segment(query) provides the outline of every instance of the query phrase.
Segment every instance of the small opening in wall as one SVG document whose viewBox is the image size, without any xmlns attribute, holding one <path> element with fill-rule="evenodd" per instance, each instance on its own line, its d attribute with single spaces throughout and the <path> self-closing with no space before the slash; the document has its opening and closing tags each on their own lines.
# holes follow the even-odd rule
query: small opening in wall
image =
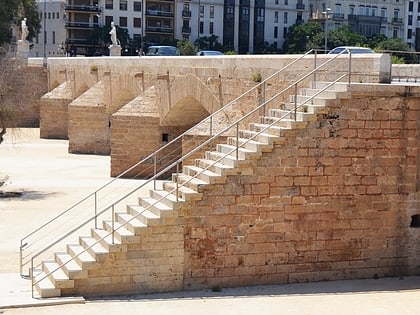
<svg viewBox="0 0 420 315">
<path fill-rule="evenodd" d="M 410 228 L 411 227 L 416 228 L 420 228 L 420 214 L 416 214 L 418 215 L 413 215 L 411 218 Z"/>
<path fill-rule="evenodd" d="M 165 142 L 169 142 L 169 135 L 167 133 L 163 133 L 162 136 L 162 141 Z"/>
</svg>

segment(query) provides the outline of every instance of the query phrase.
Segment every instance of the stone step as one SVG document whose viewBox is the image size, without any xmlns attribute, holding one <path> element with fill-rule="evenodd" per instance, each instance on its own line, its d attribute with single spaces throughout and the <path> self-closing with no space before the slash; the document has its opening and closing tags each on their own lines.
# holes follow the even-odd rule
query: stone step
<svg viewBox="0 0 420 315">
<path fill-rule="evenodd" d="M 311 85 L 311 88 L 319 91 L 328 87 L 328 90 L 331 90 L 343 92 L 348 91 L 348 83 L 344 82 L 337 82 L 330 86 L 331 82 L 316 81 L 316 82 L 313 81 Z"/>
<path fill-rule="evenodd" d="M 60 288 L 56 288 L 53 283 L 49 278 L 44 272 L 39 272 L 41 273 L 37 273 L 34 279 L 35 286 L 34 286 L 36 291 L 38 292 L 40 298 L 48 298 L 57 297 L 61 296 L 61 290 Z"/>
<path fill-rule="evenodd" d="M 226 176 L 223 176 L 208 169 L 202 168 L 198 166 L 190 165 L 188 165 L 183 167 L 183 173 L 190 176 L 194 176 L 200 180 L 201 180 L 210 184 L 218 184 L 225 183 L 226 180 Z"/>
<path fill-rule="evenodd" d="M 197 178 L 187 175 L 183 173 L 175 174 L 175 172 L 172 176 L 172 180 L 174 183 L 178 182 L 179 187 L 185 187 L 197 192 L 202 193 L 205 188 L 209 185 L 209 183 Z"/>
<path fill-rule="evenodd" d="M 65 273 L 58 263 L 54 260 L 44 260 L 42 263 L 42 269 L 43 271 L 48 277 L 51 281 L 55 288 L 73 288 L 74 286 L 74 280 L 69 279 L 69 278 Z"/>
<path fill-rule="evenodd" d="M 164 190 L 165 190 L 174 194 L 178 194 L 178 197 L 185 201 L 200 200 L 202 199 L 202 193 L 196 191 L 187 187 L 179 185 L 177 189 L 177 184 L 174 182 L 165 182 L 163 185 Z"/>
<path fill-rule="evenodd" d="M 312 96 L 316 95 L 316 97 L 331 99 L 335 99 L 340 92 L 330 89 L 330 88 L 321 92 L 320 93 L 321 89 L 306 88 L 302 88 L 300 92 L 301 95 L 306 96 Z"/>
<path fill-rule="evenodd" d="M 140 205 L 146 209 L 147 209 L 151 211 L 159 217 L 170 217 L 177 216 L 177 212 L 173 210 L 173 208 L 158 200 L 151 197 L 140 197 L 139 200 Z"/>
<path fill-rule="evenodd" d="M 251 139 L 267 144 L 271 144 L 280 143 L 284 140 L 279 136 L 278 136 L 263 132 L 261 133 L 255 131 L 247 130 L 240 130 L 239 132 L 239 136 L 243 138 Z"/>
<path fill-rule="evenodd" d="M 103 246 L 104 248 L 110 252 L 122 252 L 127 250 L 127 246 L 125 245 L 119 240 L 114 236 L 114 238 L 110 232 L 103 229 L 91 229 L 92 238 L 93 238 L 97 241 L 99 241 L 99 244 Z"/>
<path fill-rule="evenodd" d="M 255 159 L 261 156 L 261 152 L 259 152 L 252 150 L 240 147 L 238 148 L 235 146 L 227 144 L 217 144 L 216 147 L 217 151 L 224 154 L 229 155 L 240 160 Z"/>
<path fill-rule="evenodd" d="M 78 244 L 68 244 L 67 247 L 67 251 L 74 259 L 83 269 L 92 269 L 97 267 L 99 263 L 98 262 L 89 252 L 85 250 L 85 249 L 82 245 Z"/>
<path fill-rule="evenodd" d="M 270 117 L 276 118 L 277 119 L 281 119 L 294 120 L 295 115 L 297 119 L 297 121 L 309 121 L 313 120 L 317 118 L 314 114 L 313 112 L 309 112 L 309 110 L 313 111 L 314 110 L 314 106 L 304 106 L 305 108 L 304 109 L 300 108 L 295 112 L 294 110 L 275 109 L 271 109 L 269 112 Z M 304 110 L 306 111 L 301 111 Z"/>
<path fill-rule="evenodd" d="M 140 220 L 129 213 L 124 213 L 120 212 L 122 213 L 116 213 L 115 215 L 118 222 L 125 225 L 127 230 L 131 231 L 132 233 L 136 235 L 140 235 L 144 230 L 147 226 L 146 224 L 140 221 Z"/>
<path fill-rule="evenodd" d="M 219 163 L 231 168 L 239 168 L 241 161 L 236 159 L 237 158 L 230 155 L 227 155 L 223 153 L 215 151 L 206 151 L 205 156 L 207 160 L 217 161 Z"/>
<path fill-rule="evenodd" d="M 307 123 L 306 122 L 302 120 L 288 119 L 282 119 L 280 120 L 276 117 L 269 117 L 265 116 L 267 117 L 260 117 L 261 123 L 263 124 L 280 126 L 286 129 L 301 129 L 306 127 Z"/>
<path fill-rule="evenodd" d="M 234 167 L 209 159 L 196 159 L 195 161 L 195 165 L 200 168 L 208 169 L 208 170 L 220 175 L 224 177 L 228 175 L 235 175 L 235 171 L 236 171 Z"/>
<path fill-rule="evenodd" d="M 264 132 L 277 136 L 281 137 L 284 135 L 284 131 L 286 130 L 290 130 L 291 129 L 286 127 L 280 126 L 267 124 L 259 123 L 250 123 L 249 126 L 250 130 L 256 132 Z"/>
<path fill-rule="evenodd" d="M 271 152 L 273 148 L 273 144 L 266 144 L 258 141 L 245 138 L 243 138 L 229 137 L 227 140 L 228 144 L 234 146 L 238 146 L 241 148 L 247 149 L 251 151 L 260 152 Z"/>
<path fill-rule="evenodd" d="M 66 252 L 57 252 L 54 254 L 55 260 L 58 264 L 62 265 L 62 268 L 66 275 L 71 279 L 82 279 L 87 278 L 88 272 L 87 274 L 87 270 L 84 270 L 73 258 L 73 257 Z"/>
<path fill-rule="evenodd" d="M 310 105 L 322 105 L 326 106 L 330 100 L 334 99 L 336 98 L 331 98 L 315 97 L 300 95 L 294 96 L 296 95 L 292 95 L 290 98 L 290 103 L 294 103 L 296 97 L 297 103 L 297 104 Z"/>
<path fill-rule="evenodd" d="M 160 217 L 151 211 L 139 205 L 129 205 L 128 207 L 127 205 L 128 213 L 131 215 L 147 226 L 155 226 L 158 224 Z"/>
<path fill-rule="evenodd" d="M 79 237 L 79 242 L 81 246 L 83 246 L 91 256 L 95 258 L 96 261 L 103 261 L 107 257 L 109 253 L 109 249 L 104 246 L 100 241 L 99 241 L 100 240 L 92 236 L 83 236 Z"/>
<path fill-rule="evenodd" d="M 176 210 L 178 206 L 182 204 L 185 201 L 181 198 L 178 198 L 178 201 L 176 195 L 164 190 L 155 190 L 151 189 L 150 191 L 149 189 L 149 196 L 165 204 L 175 210 Z"/>
<path fill-rule="evenodd" d="M 115 219 L 113 223 L 112 220 L 107 220 L 103 221 L 103 226 L 106 231 L 110 233 L 112 233 L 112 229 L 114 229 L 114 237 L 122 244 L 132 244 L 137 243 L 140 241 L 140 237 L 128 229 L 127 228 L 124 224 L 122 224 L 116 220 Z"/>
</svg>

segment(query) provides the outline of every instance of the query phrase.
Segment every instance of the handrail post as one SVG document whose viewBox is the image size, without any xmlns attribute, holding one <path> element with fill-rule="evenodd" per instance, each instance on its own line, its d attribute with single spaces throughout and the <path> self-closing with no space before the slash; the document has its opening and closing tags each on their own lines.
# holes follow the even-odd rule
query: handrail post
<svg viewBox="0 0 420 315">
<path fill-rule="evenodd" d="M 94 209 L 95 213 L 95 230 L 97 227 L 97 191 L 95 191 L 94 196 L 94 203 L 95 211 Z"/>
<path fill-rule="evenodd" d="M 156 190 L 156 181 L 155 177 L 157 176 L 155 176 L 157 172 L 157 154 L 155 154 L 154 157 L 154 177 L 153 175 L 154 181 L 154 190 Z"/>
<path fill-rule="evenodd" d="M 178 159 L 176 166 L 176 201 L 178 201 L 179 187 L 179 161 Z"/>
<path fill-rule="evenodd" d="M 317 70 L 316 72 L 317 64 L 317 50 L 315 50 L 314 59 L 314 84 L 313 88 L 316 88 L 317 80 Z"/>
<path fill-rule="evenodd" d="M 294 103 L 294 119 L 296 122 L 297 110 L 297 93 L 298 91 L 297 84 L 296 82 L 295 87 Z"/>
<path fill-rule="evenodd" d="M 237 122 L 236 125 L 236 160 L 239 160 L 239 122 Z"/>
<path fill-rule="evenodd" d="M 266 114 L 266 102 L 265 104 L 266 96 L 266 81 L 264 81 L 263 84 L 262 90 L 263 88 L 262 95 L 262 99 L 261 99 L 263 106 L 263 116 L 267 115 Z"/>
<path fill-rule="evenodd" d="M 349 70 L 348 77 L 348 84 L 350 87 L 351 83 L 351 79 L 352 65 L 352 51 L 350 48 L 349 53 L 349 67 L 348 72 Z"/>
<path fill-rule="evenodd" d="M 31 260 L 31 264 L 30 275 L 29 275 L 31 279 L 31 295 L 33 299 L 34 297 L 34 269 L 33 271 L 34 267 L 34 262 L 32 257 Z"/>
<path fill-rule="evenodd" d="M 212 137 L 212 129 L 213 121 L 213 117 L 211 114 L 210 119 L 210 137 Z"/>
<path fill-rule="evenodd" d="M 112 244 L 114 244 L 114 237 L 115 231 L 114 227 L 115 217 L 115 209 L 113 204 L 112 207 Z"/>
<path fill-rule="evenodd" d="M 22 259 L 23 255 L 22 251 L 23 251 L 22 243 L 22 239 L 20 242 L 20 275 L 22 278 L 23 274 L 23 263 Z"/>
</svg>

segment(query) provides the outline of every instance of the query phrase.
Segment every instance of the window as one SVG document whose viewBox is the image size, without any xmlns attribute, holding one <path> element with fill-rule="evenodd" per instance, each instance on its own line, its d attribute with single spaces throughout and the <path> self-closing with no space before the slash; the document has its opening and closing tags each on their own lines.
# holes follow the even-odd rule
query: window
<svg viewBox="0 0 420 315">
<path fill-rule="evenodd" d="M 275 0 L 275 5 L 278 5 L 279 4 L 279 0 Z"/>
<path fill-rule="evenodd" d="M 141 12 L 142 10 L 141 11 L 142 7 L 142 2 L 138 1 L 134 1 L 133 6 L 133 10 L 136 12 Z"/>
<path fill-rule="evenodd" d="M 413 12 L 413 1 L 410 1 L 409 4 L 409 12 Z"/>
<path fill-rule="evenodd" d="M 122 27 L 127 27 L 127 17 L 120 17 L 119 20 L 119 26 Z"/>
<path fill-rule="evenodd" d="M 355 6 L 354 5 L 350 5 L 349 8 L 349 15 L 355 15 Z"/>
<path fill-rule="evenodd" d="M 413 16 L 412 15 L 408 15 L 408 25 L 413 25 Z"/>
<path fill-rule="evenodd" d="M 285 4 L 287 7 L 288 3 L 288 0 L 285 0 L 284 2 L 284 6 Z"/>
<path fill-rule="evenodd" d="M 200 5 L 199 9 L 200 11 L 200 17 L 203 18 L 204 16 L 204 5 Z"/>
<path fill-rule="evenodd" d="M 133 21 L 133 27 L 136 28 L 141 28 L 141 18 L 134 18 Z"/>
<path fill-rule="evenodd" d="M 113 8 L 113 0 L 105 0 L 105 9 L 107 9 L 112 10 Z"/>
<path fill-rule="evenodd" d="M 249 14 L 249 9 L 247 7 L 243 7 L 245 8 L 242 8 L 242 13 L 244 16 L 248 16 Z"/>
<path fill-rule="evenodd" d="M 199 30 L 200 34 L 203 34 L 204 32 L 204 23 L 201 21 L 200 20 L 199 26 Z"/>
<path fill-rule="evenodd" d="M 127 0 L 120 0 L 119 9 L 122 11 L 127 11 Z"/>
<path fill-rule="evenodd" d="M 283 37 L 284 39 L 287 35 L 287 32 L 288 28 L 286 27 L 284 27 L 283 30 Z"/>
<path fill-rule="evenodd" d="M 226 13 L 229 14 L 234 14 L 234 7 L 230 6 L 228 8 L 227 6 Z"/>
<path fill-rule="evenodd" d="M 274 14 L 274 23 L 278 23 L 278 11 L 275 11 Z"/>
<path fill-rule="evenodd" d="M 48 12 L 48 19 L 51 19 L 51 14 L 52 13 Z"/>
<path fill-rule="evenodd" d="M 52 33 L 52 44 L 56 44 L 56 35 L 54 30 Z"/>
<path fill-rule="evenodd" d="M 214 6 L 210 6 L 210 18 L 214 18 Z"/>
<path fill-rule="evenodd" d="M 56 12 L 56 18 L 59 19 L 60 17 L 60 13 L 58 12 Z"/>
<path fill-rule="evenodd" d="M 288 22 L 288 12 L 284 12 L 284 24 L 287 24 Z"/>
<path fill-rule="evenodd" d="M 113 16 L 105 16 L 105 25 L 110 25 L 113 20 L 114 20 Z"/>
<path fill-rule="evenodd" d="M 373 6 L 375 7 L 372 7 L 372 16 L 376 16 L 377 14 L 377 7 Z"/>
<path fill-rule="evenodd" d="M 398 36 L 398 29 L 393 29 L 393 38 L 397 38 Z"/>
<path fill-rule="evenodd" d="M 214 22 L 210 22 L 209 25 L 209 33 L 212 34 L 214 33 Z"/>
<path fill-rule="evenodd" d="M 274 38 L 278 38 L 278 28 L 276 25 L 274 28 Z"/>
<path fill-rule="evenodd" d="M 48 32 L 44 31 L 44 44 L 47 44 L 47 33 Z"/>
<path fill-rule="evenodd" d="M 359 15 L 364 15 L 365 13 L 365 7 L 363 6 L 359 6 Z"/>
<path fill-rule="evenodd" d="M 264 9 L 262 8 L 258 8 L 256 9 L 257 13 L 257 22 L 264 22 Z"/>
<path fill-rule="evenodd" d="M 394 10 L 394 18 L 397 19 L 399 18 L 399 10 Z"/>
<path fill-rule="evenodd" d="M 412 29 L 408 29 L 407 32 L 407 39 L 410 40 L 411 40 L 412 36 Z"/>
</svg>

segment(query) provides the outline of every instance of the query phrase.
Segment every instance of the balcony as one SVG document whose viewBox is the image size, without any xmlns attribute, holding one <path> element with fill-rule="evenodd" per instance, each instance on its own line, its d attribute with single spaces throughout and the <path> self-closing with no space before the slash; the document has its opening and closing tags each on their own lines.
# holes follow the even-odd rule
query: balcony
<svg viewBox="0 0 420 315">
<path fill-rule="evenodd" d="M 182 17 L 191 17 L 191 11 L 189 10 L 183 10 L 182 13 Z"/>
<path fill-rule="evenodd" d="M 340 13 L 333 13 L 332 16 L 333 20 L 344 20 L 344 14 Z"/>
<path fill-rule="evenodd" d="M 146 32 L 157 33 L 166 33 L 173 34 L 174 30 L 173 27 L 169 27 L 155 26 L 146 26 Z"/>
<path fill-rule="evenodd" d="M 98 23 L 80 22 L 66 22 L 65 24 L 65 28 L 70 29 L 94 29 L 99 28 L 99 24 Z"/>
<path fill-rule="evenodd" d="M 172 11 L 165 11 L 159 10 L 147 9 L 146 11 L 146 15 L 149 16 L 155 16 L 170 17 L 174 17 L 174 12 Z"/>
<path fill-rule="evenodd" d="M 301 3 L 297 3 L 296 5 L 296 9 L 302 11 L 306 10 L 305 9 L 305 4 Z"/>
<path fill-rule="evenodd" d="M 392 23 L 395 24 L 403 24 L 403 22 L 402 18 L 399 18 L 395 17 L 392 19 Z"/>
<path fill-rule="evenodd" d="M 66 11 L 71 12 L 76 12 L 93 13 L 97 13 L 101 12 L 101 9 L 96 5 L 66 5 L 65 8 Z"/>
<path fill-rule="evenodd" d="M 191 27 L 187 26 L 183 26 L 182 29 L 182 34 L 188 35 L 186 34 L 191 34 Z"/>
</svg>

